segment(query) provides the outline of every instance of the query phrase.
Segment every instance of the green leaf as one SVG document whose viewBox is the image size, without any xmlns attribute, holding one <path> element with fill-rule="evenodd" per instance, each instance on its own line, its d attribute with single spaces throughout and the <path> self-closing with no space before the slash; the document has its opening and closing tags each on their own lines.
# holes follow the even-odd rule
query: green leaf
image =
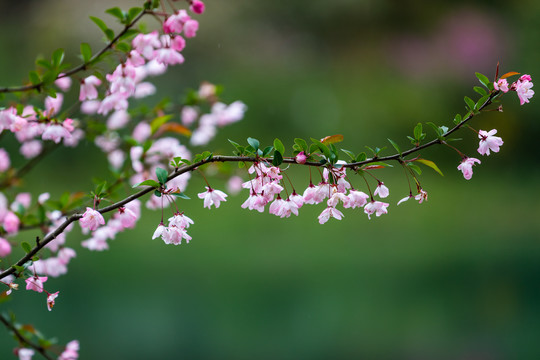
<svg viewBox="0 0 540 360">
<path fill-rule="evenodd" d="M 115 35 L 113 30 L 111 29 L 107 29 L 105 32 L 105 34 L 108 40 L 112 41 L 114 39 Z"/>
<path fill-rule="evenodd" d="M 260 144 L 258 140 L 250 137 L 248 137 L 247 141 L 253 148 L 256 152 L 259 148 Z"/>
<path fill-rule="evenodd" d="M 14 268 L 17 272 L 21 273 L 25 271 L 25 268 L 23 266 L 13 265 L 12 268 Z"/>
<path fill-rule="evenodd" d="M 309 148 L 306 141 L 300 138 L 295 138 L 294 141 L 302 150 L 303 151 L 307 153 L 309 149 Z"/>
<path fill-rule="evenodd" d="M 31 252 L 32 249 L 29 243 L 23 241 L 21 244 L 22 249 L 27 253 Z"/>
<path fill-rule="evenodd" d="M 422 139 L 423 129 L 423 127 L 421 123 L 419 123 L 415 126 L 414 130 L 413 135 L 414 133 L 414 138 L 419 141 Z"/>
<path fill-rule="evenodd" d="M 43 59 L 37 59 L 36 61 L 36 65 L 37 65 L 50 70 L 53 66 L 47 60 Z"/>
<path fill-rule="evenodd" d="M 155 171 L 157 178 L 160 184 L 164 185 L 167 181 L 168 173 L 165 169 L 158 167 L 157 167 Z"/>
<path fill-rule="evenodd" d="M 480 73 L 476 72 L 476 76 L 480 82 L 481 83 L 486 87 L 489 89 L 489 86 L 491 83 L 488 78 L 484 75 Z"/>
<path fill-rule="evenodd" d="M 108 29 L 108 27 L 104 21 L 96 17 L 91 16 L 89 17 L 105 34 Z"/>
<path fill-rule="evenodd" d="M 402 154 L 402 153 L 398 145 L 392 140 L 388 138 L 389 139 L 387 139 L 400 155 Z"/>
<path fill-rule="evenodd" d="M 348 150 L 344 149 L 340 149 L 349 156 L 353 162 L 356 160 L 356 155 L 352 152 Z"/>
<path fill-rule="evenodd" d="M 164 124 L 170 120 L 174 117 L 172 114 L 170 114 L 166 115 L 160 116 L 152 120 L 150 124 L 151 128 L 151 133 L 153 134 Z"/>
<path fill-rule="evenodd" d="M 98 197 L 103 193 L 106 188 L 107 182 L 105 181 L 97 185 L 95 192 L 96 196 L 98 196 Z"/>
<path fill-rule="evenodd" d="M 285 148 L 283 144 L 280 139 L 276 138 L 273 144 L 275 149 L 281 153 L 283 155 L 285 152 Z"/>
<path fill-rule="evenodd" d="M 115 49 L 122 52 L 127 53 L 130 51 L 131 51 L 131 46 L 128 44 L 124 42 L 119 42 L 115 45 Z"/>
<path fill-rule="evenodd" d="M 271 153 L 274 148 L 273 146 L 268 146 L 261 152 L 261 156 L 264 157 L 265 157 Z"/>
<path fill-rule="evenodd" d="M 126 16 L 126 14 L 118 7 L 112 7 L 114 8 L 107 9 L 105 12 L 117 18 L 122 22 L 123 22 Z"/>
<path fill-rule="evenodd" d="M 58 49 L 54 51 L 52 55 L 52 59 L 51 63 L 54 67 L 58 68 L 60 66 L 64 59 L 64 50 L 62 49 Z"/>
<path fill-rule="evenodd" d="M 366 160 L 367 158 L 367 156 L 365 152 L 361 152 L 363 153 L 358 154 L 356 158 L 356 162 L 361 162 Z"/>
<path fill-rule="evenodd" d="M 33 85 L 37 85 L 37 84 L 41 83 L 41 80 L 37 72 L 35 71 L 30 71 L 29 75 L 29 79 L 30 81 Z"/>
<path fill-rule="evenodd" d="M 474 85 L 473 89 L 482 96 L 488 95 L 487 94 L 487 92 L 483 87 L 475 86 Z"/>
<path fill-rule="evenodd" d="M 483 104 L 489 99 L 489 95 L 487 93 L 486 95 L 480 98 L 477 102 L 475 106 L 476 109 L 480 109 Z"/>
<path fill-rule="evenodd" d="M 129 22 L 130 22 L 138 16 L 143 10 L 142 8 L 138 7 L 132 7 L 134 8 L 130 8 L 128 11 L 127 17 Z"/>
<path fill-rule="evenodd" d="M 417 173 L 419 175 L 421 175 L 422 171 L 418 166 L 412 163 L 407 163 L 407 166 Z"/>
<path fill-rule="evenodd" d="M 275 150 L 274 152 L 274 156 L 272 162 L 272 163 L 274 166 L 278 166 L 283 162 L 283 158 L 281 153 L 279 151 Z"/>
<path fill-rule="evenodd" d="M 462 116 L 460 114 L 456 114 L 456 116 L 454 118 L 454 122 L 456 125 L 460 123 L 462 120 Z"/>
<path fill-rule="evenodd" d="M 132 188 L 134 188 L 142 186 L 149 186 L 157 188 L 161 185 L 160 184 L 154 180 L 150 179 L 149 179 L 147 180 L 146 180 L 137 184 L 133 185 Z"/>
<path fill-rule="evenodd" d="M 160 197 L 162 196 L 161 192 L 157 190 L 155 190 L 154 193 L 155 196 Z"/>
<path fill-rule="evenodd" d="M 87 43 L 81 43 L 80 47 L 82 58 L 85 63 L 88 63 L 90 60 L 92 56 L 92 53 L 90 45 Z"/>
<path fill-rule="evenodd" d="M 168 194 L 171 195 L 184 199 L 188 200 L 191 198 L 189 197 L 183 193 L 181 192 L 177 193 L 173 192 L 173 193 Z"/>
<path fill-rule="evenodd" d="M 140 31 L 136 29 L 127 29 L 119 38 L 119 40 L 122 40 L 127 39 L 135 35 L 140 33 Z M 117 47 L 118 49 L 118 46 Z"/>
<path fill-rule="evenodd" d="M 429 160 L 423 159 L 418 159 L 415 161 L 423 164 L 431 168 L 441 175 L 442 176 L 444 176 L 442 172 L 434 162 Z"/>
<path fill-rule="evenodd" d="M 475 105 L 476 105 L 474 101 L 470 98 L 466 96 L 465 95 L 464 100 L 470 110 L 474 110 L 475 109 Z"/>
</svg>

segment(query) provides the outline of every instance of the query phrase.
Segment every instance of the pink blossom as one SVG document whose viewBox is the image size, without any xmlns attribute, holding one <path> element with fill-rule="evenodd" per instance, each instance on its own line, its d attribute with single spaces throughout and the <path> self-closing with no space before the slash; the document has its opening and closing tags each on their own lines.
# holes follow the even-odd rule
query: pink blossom
<svg viewBox="0 0 540 360">
<path fill-rule="evenodd" d="M 487 132 L 481 129 L 478 136 L 480 139 L 478 151 L 481 155 L 490 155 L 490 150 L 495 152 L 499 152 L 499 149 L 503 144 L 502 138 L 494 136 L 497 132 L 496 128 L 491 130 L 492 131 Z"/>
<path fill-rule="evenodd" d="M 53 116 L 57 114 L 60 110 L 62 106 L 63 100 L 63 96 L 61 93 L 57 93 L 55 98 L 51 97 L 52 96 L 47 96 L 45 100 L 45 106 L 46 112 L 49 116 Z"/>
<path fill-rule="evenodd" d="M 93 237 L 91 238 L 86 240 L 81 243 L 81 245 L 89 250 L 94 251 L 100 251 L 107 250 L 109 247 L 107 242 L 106 239 L 99 237 Z"/>
<path fill-rule="evenodd" d="M 0 148 L 0 172 L 5 172 L 10 166 L 11 165 L 10 162 L 9 153 L 8 155 L 7 151 L 2 148 Z"/>
<path fill-rule="evenodd" d="M 307 156 L 305 154 L 303 150 L 302 152 L 298 153 L 295 157 L 295 162 L 299 164 L 305 164 L 307 160 Z"/>
<path fill-rule="evenodd" d="M 290 201 L 295 203 L 298 208 L 300 208 L 302 207 L 304 203 L 304 197 L 298 194 L 293 190 L 293 192 L 289 197 L 289 199 Z"/>
<path fill-rule="evenodd" d="M 207 186 L 207 188 L 206 186 L 207 191 L 202 193 L 199 193 L 198 196 L 200 199 L 204 199 L 203 207 L 210 209 L 213 204 L 217 208 L 219 208 L 220 204 L 220 202 L 225 201 L 226 201 L 227 194 L 219 190 L 213 189 L 212 188 Z"/>
<path fill-rule="evenodd" d="M 457 168 L 458 170 L 462 171 L 463 175 L 466 180 L 470 180 L 473 174 L 473 172 L 472 168 L 475 164 L 476 163 L 480 164 L 482 162 L 481 161 L 475 158 L 465 158 L 460 164 Z"/>
<path fill-rule="evenodd" d="M 136 52 L 137 52 L 143 56 L 148 60 L 152 60 L 153 58 L 154 50 L 161 47 L 161 43 L 159 40 L 159 35 L 157 31 L 152 32 L 147 34 L 139 34 L 133 39 L 132 44 Z"/>
<path fill-rule="evenodd" d="M 10 295 L 13 289 L 14 290 L 18 290 L 19 284 L 13 283 L 12 280 L 8 280 L 6 275 L 3 281 L 4 281 L 5 284 L 6 282 L 9 288 L 6 292 L 6 295 Z"/>
<path fill-rule="evenodd" d="M 133 131 L 132 136 L 134 139 L 140 143 L 142 143 L 151 136 L 151 126 L 147 123 L 143 122 L 139 122 L 135 127 Z"/>
<path fill-rule="evenodd" d="M 381 182 L 379 182 L 377 187 L 374 192 L 374 195 L 378 195 L 382 198 L 384 198 L 388 196 L 389 194 L 389 189 Z"/>
<path fill-rule="evenodd" d="M 107 128 L 110 130 L 115 130 L 124 128 L 127 123 L 129 122 L 130 118 L 130 117 L 129 113 L 125 110 L 118 110 L 120 111 L 115 111 L 107 120 Z"/>
<path fill-rule="evenodd" d="M 208 82 L 202 82 L 200 86 L 198 91 L 198 95 L 200 99 L 207 99 L 215 96 L 216 94 L 216 87 L 215 85 Z"/>
<path fill-rule="evenodd" d="M 8 256 L 11 252 L 12 250 L 11 245 L 7 239 L 0 237 L 0 257 L 4 257 Z"/>
<path fill-rule="evenodd" d="M 111 151 L 107 156 L 107 158 L 111 167 L 117 170 L 121 169 L 122 166 L 125 160 L 125 154 L 122 150 L 118 149 Z"/>
<path fill-rule="evenodd" d="M 334 187 L 332 191 L 332 195 L 330 197 L 327 202 L 328 207 L 336 207 L 340 200 L 344 205 L 344 207 L 348 207 L 349 198 L 343 193 L 336 191 L 338 190 Z"/>
<path fill-rule="evenodd" d="M 57 257 L 58 261 L 66 265 L 70 262 L 71 259 L 76 257 L 76 253 L 73 249 L 66 247 L 64 247 L 58 251 Z"/>
<path fill-rule="evenodd" d="M 75 340 L 74 340 L 72 341 L 71 341 L 67 344 L 65 349 L 61 354 L 58 359 L 59 360 L 74 360 L 78 359 L 80 346 L 79 345 L 79 341 Z"/>
<path fill-rule="evenodd" d="M 127 98 L 125 93 L 118 92 L 114 93 L 111 93 L 103 99 L 97 111 L 98 114 L 102 114 L 104 115 L 108 114 L 112 110 L 126 110 L 128 107 L 128 103 Z"/>
<path fill-rule="evenodd" d="M 59 124 L 50 124 L 43 133 L 42 136 L 42 140 L 51 140 L 55 142 L 57 144 L 63 139 L 69 139 L 71 136 L 70 132 L 63 126 Z"/>
<path fill-rule="evenodd" d="M 234 195 L 239 193 L 242 189 L 242 187 L 243 179 L 239 176 L 232 176 L 227 183 L 227 188 L 228 192 Z"/>
<path fill-rule="evenodd" d="M 47 192 L 45 193 L 43 193 L 38 196 L 38 204 L 43 204 L 50 198 L 50 194 Z"/>
<path fill-rule="evenodd" d="M 531 77 L 528 75 L 523 75 L 517 82 L 513 84 L 513 89 L 515 89 L 520 101 L 520 105 L 523 105 L 525 103 L 529 103 L 529 99 L 533 97 L 534 93 L 534 91 L 530 89 L 533 87 L 533 83 L 529 80 L 521 80 L 524 76 L 528 76 L 529 79 Z"/>
<path fill-rule="evenodd" d="M 57 290 L 57 292 L 52 294 L 48 294 L 47 299 L 47 307 L 50 312 L 55 304 L 55 300 L 58 296 L 59 292 Z"/>
<path fill-rule="evenodd" d="M 349 200 L 347 203 L 344 203 L 344 207 L 347 208 L 352 208 L 363 207 L 367 202 L 368 197 L 369 199 L 369 195 L 365 194 L 364 192 L 351 189 L 348 196 Z"/>
<path fill-rule="evenodd" d="M 422 189 L 420 189 L 419 193 L 415 196 L 415 200 L 419 201 L 419 205 L 420 204 L 425 200 L 427 201 L 428 196 L 427 192 Z"/>
<path fill-rule="evenodd" d="M 182 228 L 189 228 L 190 224 L 194 224 L 193 220 L 182 213 L 177 213 L 172 217 L 168 219 L 170 225 L 173 225 Z"/>
<path fill-rule="evenodd" d="M 20 348 L 16 350 L 19 360 L 31 360 L 35 352 L 33 349 L 27 348 Z"/>
<path fill-rule="evenodd" d="M 65 75 L 61 73 L 60 75 L 59 73 L 59 78 L 54 82 L 56 86 L 60 89 L 65 92 L 68 91 L 71 86 L 72 82 L 71 78 L 68 76 L 63 76 Z"/>
<path fill-rule="evenodd" d="M 20 221 L 18 217 L 13 212 L 9 211 L 8 211 L 5 216 L 3 220 L 3 224 L 5 231 L 11 234 L 17 233 L 18 229 L 19 229 Z"/>
<path fill-rule="evenodd" d="M 242 101 L 236 101 L 228 105 L 220 102 L 217 102 L 212 106 L 211 113 L 214 116 L 216 124 L 219 126 L 223 126 L 231 124 L 239 121 L 243 118 L 246 111 L 247 111 L 247 107 Z M 200 88 L 203 88 L 202 84 Z"/>
<path fill-rule="evenodd" d="M 98 100 L 86 100 L 88 101 L 83 101 L 81 104 L 81 112 L 85 114 L 95 114 L 98 110 L 100 106 L 101 102 Z"/>
<path fill-rule="evenodd" d="M 250 210 L 256 210 L 262 213 L 264 210 L 265 205 L 267 204 L 267 200 L 261 195 L 260 194 L 252 193 L 248 198 L 241 206 L 243 208 L 247 208 Z"/>
<path fill-rule="evenodd" d="M 291 214 L 298 216 L 298 210 L 299 206 L 294 202 L 289 199 L 286 199 L 282 207 L 280 217 L 282 218 L 286 217 L 286 218 L 290 217 Z"/>
<path fill-rule="evenodd" d="M 137 84 L 135 88 L 135 93 L 134 91 L 133 97 L 138 99 L 150 96 L 156 93 L 156 88 L 152 83 L 148 82 L 142 82 L 138 84 Z"/>
<path fill-rule="evenodd" d="M 177 12 L 166 19 L 163 25 L 163 30 L 165 34 L 174 33 L 181 33 L 184 27 L 184 25 L 190 18 L 186 11 L 182 9 Z"/>
<path fill-rule="evenodd" d="M 174 225 L 170 226 L 163 232 L 161 236 L 163 240 L 166 244 L 180 245 L 182 239 L 185 239 L 188 244 L 191 239 L 193 239 L 187 233 L 184 228 L 181 228 Z"/>
<path fill-rule="evenodd" d="M 87 207 L 85 212 L 82 217 L 79 221 L 80 226 L 83 228 L 87 228 L 93 231 L 97 229 L 100 225 L 104 225 L 105 221 L 102 215 L 97 211 L 89 207 Z"/>
<path fill-rule="evenodd" d="M 146 61 L 145 60 L 143 56 L 138 52 L 134 50 L 132 50 L 128 55 L 127 62 L 131 65 L 135 67 L 140 67 L 145 64 Z"/>
<path fill-rule="evenodd" d="M 332 217 L 336 218 L 337 220 L 341 220 L 344 215 L 338 210 L 331 206 L 328 206 L 318 217 L 320 225 L 325 223 Z"/>
<path fill-rule="evenodd" d="M 390 204 L 378 201 L 373 201 L 373 200 L 367 204 L 364 208 L 364 212 L 367 214 L 369 219 L 371 214 L 376 213 L 377 218 L 378 217 L 383 214 L 387 214 L 387 208 Z"/>
<path fill-rule="evenodd" d="M 43 287 L 43 283 L 47 281 L 48 277 L 42 277 L 34 276 L 29 278 L 25 279 L 26 285 L 26 290 L 32 290 L 40 293 L 43 292 L 44 288 Z"/>
<path fill-rule="evenodd" d="M 20 148 L 20 152 L 26 159 L 30 159 L 35 157 L 40 154 L 43 148 L 42 142 L 38 140 L 32 140 L 23 143 Z"/>
<path fill-rule="evenodd" d="M 184 25 L 183 29 L 185 37 L 190 38 L 196 37 L 196 33 L 199 27 L 199 24 L 197 20 L 191 19 L 184 23 Z"/>
<path fill-rule="evenodd" d="M 197 14 L 201 14 L 203 13 L 205 9 L 205 5 L 202 1 L 198 0 L 193 0 L 191 3 L 191 4 L 189 9 L 193 12 Z"/>
<path fill-rule="evenodd" d="M 279 183 L 279 181 L 273 180 L 275 181 L 270 181 L 265 184 L 262 188 L 262 192 L 267 195 L 272 195 L 279 194 L 284 189 Z"/>
<path fill-rule="evenodd" d="M 16 195 L 14 202 L 11 204 L 11 208 L 14 212 L 18 211 L 20 206 L 21 206 L 26 209 L 30 206 L 31 200 L 31 194 L 27 192 L 23 192 L 25 193 L 20 193 Z"/>
<path fill-rule="evenodd" d="M 119 211 L 115 216 L 115 218 L 119 219 L 121 223 L 121 225 L 125 228 L 134 228 L 136 223 L 138 219 L 138 216 L 130 209 L 125 207 L 121 207 L 117 210 Z"/>
<path fill-rule="evenodd" d="M 493 83 L 495 90 L 499 90 L 505 93 L 509 91 L 508 83 L 506 79 L 499 79 L 499 80 Z"/>
<path fill-rule="evenodd" d="M 198 117 L 198 113 L 197 108 L 196 108 L 192 106 L 185 106 L 182 108 L 181 115 L 181 120 L 183 125 L 188 126 L 192 125 Z"/>
</svg>

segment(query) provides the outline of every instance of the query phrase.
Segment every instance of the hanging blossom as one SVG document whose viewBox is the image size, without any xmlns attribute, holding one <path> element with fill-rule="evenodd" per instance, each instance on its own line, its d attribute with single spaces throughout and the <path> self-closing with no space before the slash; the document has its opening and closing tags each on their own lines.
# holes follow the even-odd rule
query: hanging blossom
<svg viewBox="0 0 540 360">
<path fill-rule="evenodd" d="M 460 165 L 458 165 L 457 169 L 461 171 L 462 171 L 463 175 L 466 180 L 470 180 L 473 174 L 473 172 L 472 168 L 475 164 L 476 163 L 481 164 L 481 160 L 474 158 L 468 158 L 468 157 L 464 159 L 463 160 Z"/>
<path fill-rule="evenodd" d="M 80 220 L 79 218 L 79 223 L 82 228 L 86 228 L 90 230 L 96 230 L 100 225 L 104 225 L 105 221 L 102 215 L 97 211 L 87 206 L 86 211 Z"/>
<path fill-rule="evenodd" d="M 535 91 L 531 90 L 533 86 L 531 75 L 525 74 L 520 77 L 516 82 L 512 84 L 510 90 L 516 91 L 517 94 L 520 101 L 520 105 L 524 105 L 525 103 L 529 103 L 529 99 L 533 97 Z"/>
<path fill-rule="evenodd" d="M 202 193 L 199 193 L 198 196 L 200 199 L 204 199 L 203 207 L 210 209 L 213 204 L 216 208 L 219 208 L 220 204 L 220 202 L 225 201 L 226 201 L 227 194 L 226 194 L 222 191 L 214 189 L 208 186 L 206 187 L 207 191 Z"/>
<path fill-rule="evenodd" d="M 167 244 L 180 245 L 182 239 L 185 239 L 187 244 L 193 238 L 188 235 L 186 229 L 192 224 L 194 224 L 193 220 L 186 216 L 182 213 L 176 213 L 172 217 L 168 219 L 169 223 L 167 227 L 161 222 L 156 229 L 152 237 L 152 240 L 161 237 L 163 241 Z"/>
<path fill-rule="evenodd" d="M 503 144 L 502 138 L 494 136 L 497 132 L 495 128 L 487 132 L 483 130 L 479 130 L 478 136 L 480 139 L 478 151 L 481 155 L 490 155 L 490 150 L 494 152 L 499 152 L 500 146 L 504 145 Z"/>
</svg>

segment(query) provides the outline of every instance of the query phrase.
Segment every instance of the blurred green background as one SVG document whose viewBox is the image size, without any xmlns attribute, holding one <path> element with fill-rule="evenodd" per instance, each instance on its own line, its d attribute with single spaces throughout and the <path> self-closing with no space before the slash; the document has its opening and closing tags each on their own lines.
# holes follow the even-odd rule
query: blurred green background
<svg viewBox="0 0 540 360">
<path fill-rule="evenodd" d="M 1 309 L 14 311 L 21 323 L 32 323 L 48 336 L 56 336 L 60 345 L 79 338 L 82 359 L 334 359 L 540 359 L 540 292 L 537 285 L 540 274 L 538 134 L 540 110 L 536 98 L 521 108 L 515 93 L 503 98 L 505 113 L 485 113 L 471 124 L 478 129 L 497 129 L 505 142 L 501 153 L 482 158 L 469 182 L 455 169 L 461 159 L 449 149 L 431 148 L 422 155 L 437 162 L 445 174 L 443 178 L 426 168 L 421 180 L 430 197 L 428 203 L 394 205 L 409 192 L 400 168 L 378 172 L 390 189 L 390 214 L 369 221 L 360 209 L 344 211 L 345 219 L 320 226 L 316 219 L 324 206 L 304 206 L 298 218 L 283 219 L 239 209 L 248 193 L 232 197 L 217 210 L 205 210 L 195 194 L 203 189 L 203 180 L 195 175 L 186 193 L 194 199 L 181 205 L 194 222 L 191 244 L 175 247 L 149 240 L 159 220 L 159 213 L 146 212 L 137 229 L 120 234 L 106 252 L 94 253 L 81 248 L 77 230 L 68 237 L 68 245 L 79 251 L 66 276 L 49 280 L 48 287 L 61 292 L 53 312 L 47 312 L 44 296 L 19 289 Z M 216 153 L 230 153 L 226 138 L 242 141 L 249 135 L 268 143 L 278 136 L 289 146 L 295 137 L 318 138 L 341 132 L 346 138 L 341 147 L 360 152 L 365 146 L 388 146 L 388 136 L 404 147 L 415 123 L 431 121 L 449 127 L 456 112 L 464 113 L 463 95 L 474 96 L 475 70 L 493 78 L 498 60 L 503 72 L 515 71 L 539 75 L 540 1 L 391 1 L 387 0 L 283 1 L 208 1 L 197 38 L 190 40 L 185 51 L 186 62 L 155 81 L 162 93 L 178 100 L 204 80 L 225 85 L 225 101 L 243 100 L 249 108 L 244 121 L 224 129 L 208 147 Z M 77 63 L 78 43 L 85 41 L 98 49 L 101 35 L 88 18 L 116 5 L 126 8 L 139 5 L 140 1 L 105 1 L 35 0 L 0 2 L 2 86 L 22 83 L 37 54 L 50 55 L 55 48 L 64 47 L 71 63 Z M 35 194 L 49 190 L 54 198 L 66 190 L 92 190 L 91 176 L 105 176 L 106 160 L 92 144 L 83 144 L 75 151 L 58 151 L 28 174 L 24 185 Z M 473 157 L 478 143 L 472 132 L 461 131 L 460 149 Z M 0 358 L 10 358 L 15 342 L 0 329 Z M 298 170 L 294 182 L 299 190 L 307 185 L 307 171 Z M 361 188 L 361 180 L 353 177 L 353 184 Z M 15 166 L 24 162 L 14 154 Z M 160 95 L 147 100 L 156 104 Z M 11 145 L 5 136 L 2 147 Z"/>
</svg>

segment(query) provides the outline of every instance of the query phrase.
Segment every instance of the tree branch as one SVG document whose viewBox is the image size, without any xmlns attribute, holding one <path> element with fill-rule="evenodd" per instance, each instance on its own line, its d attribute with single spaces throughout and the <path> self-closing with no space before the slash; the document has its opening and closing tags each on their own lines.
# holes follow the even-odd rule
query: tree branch
<svg viewBox="0 0 540 360">
<path fill-rule="evenodd" d="M 87 62 L 85 62 L 67 71 L 61 75 L 57 76 L 55 80 L 65 77 L 70 76 L 78 72 L 85 70 L 93 63 L 102 55 L 108 50 L 113 48 L 114 44 L 134 25 L 140 20 L 143 16 L 152 12 L 147 10 L 143 10 L 138 16 L 133 19 L 131 23 L 127 24 L 122 31 L 103 48 L 97 53 Z M 35 84 L 16 87 L 10 87 L 0 88 L 0 93 L 23 92 L 30 91 L 35 89 L 39 89 L 45 85 L 45 82 L 42 82 Z"/>
<path fill-rule="evenodd" d="M 25 344 L 30 347 L 39 352 L 44 358 L 49 360 L 53 360 L 53 358 L 48 355 L 45 349 L 41 346 L 32 342 L 24 337 L 15 327 L 15 326 L 8 321 L 3 315 L 0 315 L 0 322 L 2 322 L 8 330 L 12 331 L 17 338 L 21 343 Z"/>
</svg>

